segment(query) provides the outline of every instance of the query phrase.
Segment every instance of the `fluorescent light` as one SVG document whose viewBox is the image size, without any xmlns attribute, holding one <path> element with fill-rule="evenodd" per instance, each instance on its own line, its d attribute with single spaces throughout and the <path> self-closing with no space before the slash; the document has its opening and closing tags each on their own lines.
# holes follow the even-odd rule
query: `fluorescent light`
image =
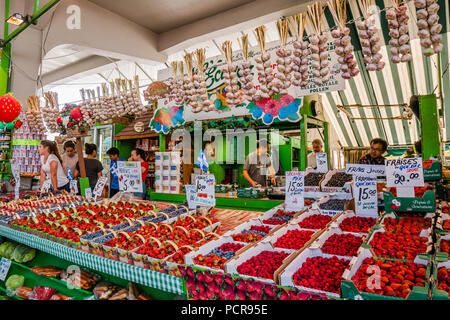
<svg viewBox="0 0 450 320">
<path fill-rule="evenodd" d="M 21 14 L 19 13 L 15 13 L 9 17 L 6 21 L 7 23 L 12 24 L 18 26 L 22 25 L 25 21 L 25 17 Z"/>
</svg>

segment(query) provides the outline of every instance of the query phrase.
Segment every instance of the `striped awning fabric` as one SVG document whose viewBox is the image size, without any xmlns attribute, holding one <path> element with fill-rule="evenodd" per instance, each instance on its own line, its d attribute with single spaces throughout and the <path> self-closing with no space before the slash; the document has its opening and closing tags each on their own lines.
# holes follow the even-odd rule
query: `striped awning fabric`
<svg viewBox="0 0 450 320">
<path fill-rule="evenodd" d="M 354 23 L 350 25 L 352 42 L 355 48 L 355 54 L 361 73 L 346 83 L 346 89 L 342 91 L 323 93 L 322 98 L 325 111 L 342 145 L 346 147 L 368 146 L 372 138 L 379 137 L 386 139 L 390 145 L 400 145 L 411 144 L 418 140 L 420 125 L 415 116 L 410 120 L 392 119 L 388 120 L 368 119 L 352 119 L 343 112 L 338 111 L 337 105 L 348 105 L 352 104 L 373 105 L 398 104 L 407 103 L 412 95 L 438 93 L 438 56 L 427 57 L 422 54 L 416 21 L 416 9 L 412 0 L 407 3 L 410 18 L 409 25 L 411 50 L 413 58 L 409 63 L 394 64 L 390 62 L 389 31 L 384 9 L 391 6 L 391 0 L 375 0 L 376 6 L 381 10 L 380 19 L 382 31 L 381 38 L 384 45 L 381 51 L 386 67 L 380 72 L 368 72 L 364 65 L 359 36 Z M 440 9 L 438 13 L 440 17 L 439 21 L 443 26 L 442 32 L 444 49 L 441 55 L 441 71 L 445 74 L 442 78 L 443 94 L 443 106 L 438 102 L 438 106 L 443 108 L 444 118 L 442 124 L 444 129 L 442 133 L 445 141 L 450 140 L 450 70 L 444 73 L 449 64 L 450 38 L 449 28 L 450 22 L 450 2 L 446 0 L 439 0 Z M 356 118 L 391 118 L 401 115 L 401 109 L 396 107 L 358 108 L 347 109 Z M 357 0 L 349 0 L 347 7 L 347 21 L 363 16 Z M 331 13 L 327 8 L 323 20 L 324 30 L 335 26 Z M 306 29 L 307 34 L 313 32 L 310 23 Z"/>
</svg>

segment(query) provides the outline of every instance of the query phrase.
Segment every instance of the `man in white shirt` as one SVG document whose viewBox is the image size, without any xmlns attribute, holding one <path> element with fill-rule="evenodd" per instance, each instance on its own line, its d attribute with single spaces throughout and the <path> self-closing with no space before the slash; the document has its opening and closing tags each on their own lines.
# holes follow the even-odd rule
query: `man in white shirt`
<svg viewBox="0 0 450 320">
<path fill-rule="evenodd" d="M 316 155 L 318 153 L 322 153 L 323 151 L 323 147 L 322 142 L 320 139 L 316 139 L 312 141 L 313 152 L 310 153 L 307 158 L 307 167 L 309 167 L 315 169 L 317 168 Z"/>
</svg>

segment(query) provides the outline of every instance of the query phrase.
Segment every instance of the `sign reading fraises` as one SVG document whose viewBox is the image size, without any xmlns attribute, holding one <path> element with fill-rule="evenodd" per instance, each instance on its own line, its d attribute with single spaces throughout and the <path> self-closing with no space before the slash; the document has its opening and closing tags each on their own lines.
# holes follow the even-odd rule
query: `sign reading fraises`
<svg viewBox="0 0 450 320">
<path fill-rule="evenodd" d="M 290 171 L 286 173 L 285 197 L 286 211 L 298 211 L 303 210 L 304 206 L 304 181 L 305 171 Z"/>
<path fill-rule="evenodd" d="M 118 174 L 119 186 L 120 191 L 135 193 L 143 192 L 143 184 L 142 177 L 141 166 L 140 162 L 118 161 L 117 164 L 117 170 Z"/>
<path fill-rule="evenodd" d="M 214 175 L 200 175 L 196 177 L 195 192 L 194 204 L 201 206 L 215 206 L 216 203 L 215 198 L 215 179 Z"/>
<path fill-rule="evenodd" d="M 417 158 L 385 159 L 385 166 L 387 185 L 389 187 L 407 187 L 424 186 L 424 180 L 423 171 L 422 158 Z"/>
<path fill-rule="evenodd" d="M 367 215 L 371 216 L 378 214 L 377 186 L 377 182 L 375 177 L 360 176 L 356 175 L 353 178 L 354 183 L 353 194 L 355 201 L 355 213 L 362 216 Z"/>
</svg>

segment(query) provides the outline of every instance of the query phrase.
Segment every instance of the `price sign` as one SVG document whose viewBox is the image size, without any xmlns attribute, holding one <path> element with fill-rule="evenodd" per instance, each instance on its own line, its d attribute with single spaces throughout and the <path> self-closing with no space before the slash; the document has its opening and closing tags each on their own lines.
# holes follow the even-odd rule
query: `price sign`
<svg viewBox="0 0 450 320">
<path fill-rule="evenodd" d="M 72 195 L 76 195 L 78 192 L 78 185 L 77 180 L 71 180 L 70 183 L 70 192 Z"/>
<path fill-rule="evenodd" d="M 91 198 L 92 200 L 92 192 L 91 188 L 86 188 L 85 191 L 85 195 L 86 199 L 90 200 Z"/>
<path fill-rule="evenodd" d="M 374 215 L 378 214 L 377 186 L 376 177 L 356 176 L 353 177 L 354 183 L 353 194 L 355 201 L 355 210 L 357 215 Z"/>
<path fill-rule="evenodd" d="M 93 193 L 96 198 L 101 196 L 101 195 L 106 184 L 108 180 L 108 177 L 106 176 L 101 176 L 98 180 L 95 186 L 94 191 Z"/>
<path fill-rule="evenodd" d="M 196 185 L 194 203 L 200 206 L 215 206 L 216 203 L 215 198 L 215 179 L 214 175 L 200 175 L 196 177 Z"/>
<path fill-rule="evenodd" d="M 424 186 L 424 180 L 423 171 L 422 158 L 404 158 L 400 159 L 385 159 L 385 166 L 387 185 L 389 187 L 405 187 Z"/>
<path fill-rule="evenodd" d="M 196 185 L 185 185 L 186 196 L 188 204 L 189 209 L 195 209 L 196 207 L 195 202 L 194 204 L 196 193 Z"/>
<path fill-rule="evenodd" d="M 298 211 L 304 209 L 304 179 L 305 171 L 290 171 L 286 173 L 286 180 L 285 195 L 286 211 Z"/>
<path fill-rule="evenodd" d="M 143 192 L 143 185 L 141 167 L 141 162 L 119 161 L 117 164 L 117 170 L 118 174 L 119 186 L 120 191 L 135 193 Z"/>
<path fill-rule="evenodd" d="M 51 184 L 51 183 L 50 179 L 46 179 L 48 180 L 45 180 L 42 187 L 40 192 L 42 193 L 40 194 L 47 193 L 49 191 Z"/>
<path fill-rule="evenodd" d="M 325 153 L 316 153 L 316 157 L 317 171 L 323 173 L 327 172 L 328 170 L 327 154 Z"/>
<path fill-rule="evenodd" d="M 5 258 L 1 258 L 0 263 L 0 281 L 5 281 L 7 275 L 9 271 L 11 265 L 11 261 L 10 260 Z"/>
<path fill-rule="evenodd" d="M 355 164 L 346 164 L 346 173 L 352 175 L 364 176 L 371 177 L 385 176 L 385 166 L 381 165 L 377 165 Z"/>
</svg>

